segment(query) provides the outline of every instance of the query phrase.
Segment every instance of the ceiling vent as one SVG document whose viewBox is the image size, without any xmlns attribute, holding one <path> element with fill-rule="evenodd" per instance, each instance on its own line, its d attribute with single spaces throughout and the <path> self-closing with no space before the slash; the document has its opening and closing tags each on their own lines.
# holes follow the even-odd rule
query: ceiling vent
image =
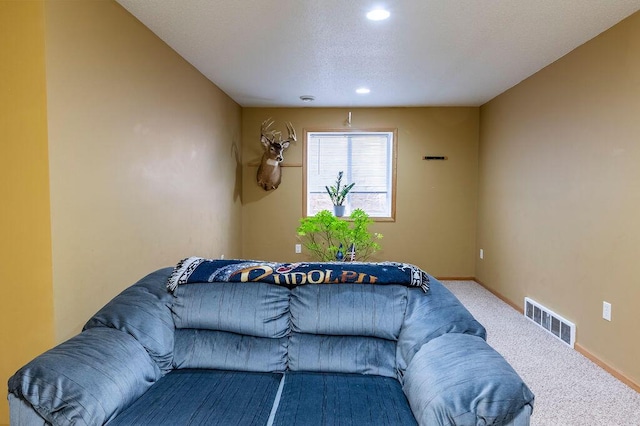
<svg viewBox="0 0 640 426">
<path fill-rule="evenodd" d="M 524 313 L 526 317 L 566 344 L 573 348 L 575 341 L 575 325 L 561 316 L 529 298 L 525 297 Z"/>
</svg>

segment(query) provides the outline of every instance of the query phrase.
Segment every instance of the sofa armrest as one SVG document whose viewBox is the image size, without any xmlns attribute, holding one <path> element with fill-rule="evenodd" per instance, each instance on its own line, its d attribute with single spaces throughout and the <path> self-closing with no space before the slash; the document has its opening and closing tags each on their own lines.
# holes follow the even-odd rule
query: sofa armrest
<svg viewBox="0 0 640 426">
<path fill-rule="evenodd" d="M 404 322 L 399 335 L 397 347 L 397 365 L 401 376 L 415 355 L 424 344 L 443 335 L 450 333 L 463 333 L 486 338 L 486 330 L 451 292 L 437 280 L 430 276 L 431 283 L 429 293 L 425 294 L 413 289 L 407 292 L 408 298 Z"/>
<path fill-rule="evenodd" d="M 55 425 L 67 424 L 90 425 L 102 425 L 111 419 L 145 392 L 162 375 L 159 367 L 149 356 L 144 347 L 128 334 L 114 329 L 102 327 L 89 329 L 32 360 L 9 379 L 9 393 L 31 405 L 42 418 Z"/>
<path fill-rule="evenodd" d="M 51 426 L 51 424 L 41 417 L 30 404 L 14 395 L 15 394 L 8 393 L 8 398 L 10 414 L 10 426 Z"/>
<path fill-rule="evenodd" d="M 525 417 L 522 410 L 526 405 L 533 407 L 534 395 L 507 361 L 480 337 L 466 334 L 449 333 L 432 340 L 420 349 L 406 370 L 403 388 L 414 414 L 420 425 L 503 425 L 509 423 L 518 415 Z"/>
<path fill-rule="evenodd" d="M 166 268 L 154 272 L 146 276 L 133 285 L 123 291 L 110 301 L 85 324 L 84 330 L 92 328 L 109 327 L 128 333 L 144 346 L 151 357 L 158 365 L 164 374 L 172 369 L 175 328 L 170 307 L 174 298 L 166 289 L 166 282 L 173 268 Z"/>
<path fill-rule="evenodd" d="M 530 426 L 530 419 L 533 409 L 532 405 L 527 404 L 519 411 L 515 414 L 514 418 L 503 426 Z"/>
</svg>

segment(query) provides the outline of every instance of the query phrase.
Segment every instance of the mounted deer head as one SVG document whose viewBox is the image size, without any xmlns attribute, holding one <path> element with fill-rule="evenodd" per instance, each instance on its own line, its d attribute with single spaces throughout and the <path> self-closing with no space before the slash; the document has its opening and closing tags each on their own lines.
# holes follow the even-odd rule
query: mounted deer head
<svg viewBox="0 0 640 426">
<path fill-rule="evenodd" d="M 257 184 L 267 191 L 277 189 L 281 182 L 281 169 L 280 164 L 283 160 L 283 152 L 289 147 L 290 143 L 297 140 L 295 130 L 290 122 L 285 123 L 288 133 L 288 138 L 283 140 L 280 132 L 269 129 L 274 124 L 274 120 L 268 119 L 261 124 L 261 142 L 265 150 L 257 171 Z"/>
</svg>

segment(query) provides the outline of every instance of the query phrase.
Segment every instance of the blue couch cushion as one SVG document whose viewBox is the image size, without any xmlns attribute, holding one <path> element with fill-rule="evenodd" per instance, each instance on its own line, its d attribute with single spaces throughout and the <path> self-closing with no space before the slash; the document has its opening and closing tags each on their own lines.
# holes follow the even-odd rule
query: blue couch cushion
<svg viewBox="0 0 640 426">
<path fill-rule="evenodd" d="M 300 286 L 292 290 L 290 303 L 292 330 L 296 332 L 312 334 L 362 336 L 378 337 L 389 340 L 397 340 L 403 322 L 406 306 L 408 291 L 414 291 L 425 294 L 418 289 L 408 289 L 402 286 L 390 285 L 377 285 L 345 284 L 332 286 L 322 285 L 310 285 Z"/>
<path fill-rule="evenodd" d="M 395 358 L 395 352 L 396 346 L 394 341 L 370 337 L 346 336 L 333 336 L 293 333 L 290 338 L 288 351 L 289 359 L 288 367 L 292 371 L 303 371 L 370 374 L 391 377 L 396 377 Z"/>
<path fill-rule="evenodd" d="M 175 327 L 180 328 L 205 329 L 229 332 L 259 337 L 278 338 L 285 337 L 289 331 L 289 296 L 290 290 L 284 287 L 271 284 L 259 283 L 220 283 L 216 282 L 187 284 L 178 286 L 174 294 L 175 300 L 172 307 L 174 315 Z"/>
<path fill-rule="evenodd" d="M 266 372 L 284 371 L 286 367 L 288 338 L 274 339 L 242 335 L 222 331 L 187 329 L 176 329 L 174 361 L 175 368 L 198 368 Z"/>
<path fill-rule="evenodd" d="M 139 399 L 112 421 L 109 426 L 123 425 L 156 426 L 219 425 L 223 426 L 236 425 L 266 425 L 275 399 L 282 375 L 274 373 L 258 373 L 195 369 L 173 370 L 161 379 Z"/>
<path fill-rule="evenodd" d="M 376 376 L 352 374 L 334 374 L 299 372 L 288 372 L 285 377 L 284 386 L 273 423 L 274 426 L 326 426 L 417 425 L 398 381 L 392 378 Z"/>
</svg>

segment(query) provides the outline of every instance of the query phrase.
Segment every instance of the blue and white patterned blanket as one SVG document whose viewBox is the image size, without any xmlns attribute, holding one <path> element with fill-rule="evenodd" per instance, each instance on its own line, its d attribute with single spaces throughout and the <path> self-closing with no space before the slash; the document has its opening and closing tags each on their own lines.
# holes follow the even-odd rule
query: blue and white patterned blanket
<svg viewBox="0 0 640 426">
<path fill-rule="evenodd" d="M 307 284 L 340 284 L 344 283 L 401 285 L 420 288 L 426 293 L 429 288 L 429 276 L 419 268 L 412 264 L 392 262 L 370 263 L 363 262 L 281 263 L 247 260 L 214 260 L 195 257 L 189 257 L 179 262 L 172 273 L 166 287 L 173 293 L 179 284 L 217 282 L 264 282 L 291 287 Z"/>
</svg>

